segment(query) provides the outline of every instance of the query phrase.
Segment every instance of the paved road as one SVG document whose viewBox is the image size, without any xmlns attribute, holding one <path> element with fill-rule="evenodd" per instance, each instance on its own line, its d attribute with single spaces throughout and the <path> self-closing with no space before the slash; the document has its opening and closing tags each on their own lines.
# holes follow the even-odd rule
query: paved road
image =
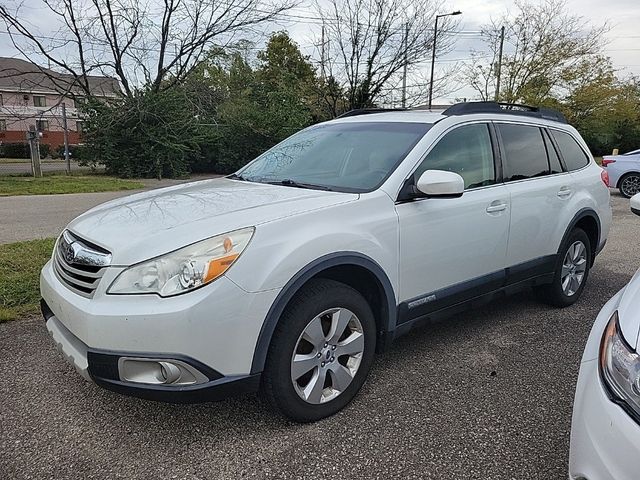
<svg viewBox="0 0 640 480">
<path fill-rule="evenodd" d="M 640 264 L 636 245 L 640 234 L 640 218 L 628 214 L 628 201 L 614 196 L 615 220 L 608 247 L 598 259 L 582 299 L 575 306 L 562 310 L 539 305 L 528 292 L 423 329 L 403 338 L 387 353 L 378 358 L 364 390 L 346 410 L 331 418 L 313 425 L 295 425 L 274 416 L 253 396 L 213 404 L 182 406 L 161 404 L 119 396 L 84 382 L 64 361 L 51 344 L 41 320 L 36 318 L 0 325 L 0 406 L 0 478 L 15 479 L 153 479 L 318 478 L 349 479 L 519 479 L 554 480 L 566 478 L 571 409 L 580 356 L 594 317 L 607 299 L 623 286 Z"/>
<path fill-rule="evenodd" d="M 72 219 L 92 207 L 110 200 L 138 192 L 129 190 L 129 191 L 71 194 L 0 197 L 0 244 L 33 239 L 57 236 Z M 198 176 L 188 180 L 143 180 L 146 189 L 153 189 L 210 177 L 204 176 Z"/>
<path fill-rule="evenodd" d="M 0 175 L 11 175 L 27 173 L 27 174 L 31 174 L 31 164 L 28 162 L 0 162 Z M 66 163 L 57 161 L 53 162 L 49 161 L 41 161 L 41 168 L 43 172 L 64 172 L 66 169 Z M 81 167 L 75 162 L 71 162 L 71 171 L 90 170 L 90 167 Z"/>
</svg>

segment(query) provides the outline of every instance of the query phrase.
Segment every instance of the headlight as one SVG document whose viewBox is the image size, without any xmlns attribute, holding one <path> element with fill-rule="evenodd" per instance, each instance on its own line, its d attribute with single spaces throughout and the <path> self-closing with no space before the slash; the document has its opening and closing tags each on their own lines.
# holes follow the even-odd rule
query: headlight
<svg viewBox="0 0 640 480">
<path fill-rule="evenodd" d="M 627 343 L 621 334 L 617 311 L 611 318 L 605 330 L 600 347 L 600 369 L 603 380 L 613 396 L 615 401 L 620 404 L 632 415 L 640 420 L 640 357 Z"/>
<path fill-rule="evenodd" d="M 176 295 L 192 290 L 209 283 L 224 274 L 239 257 L 248 244 L 254 232 L 254 228 L 250 227 L 207 239 L 148 261 L 130 267 L 123 271 L 114 281 L 109 288 L 107 294 L 141 294 L 154 293 L 164 297 Z"/>
</svg>

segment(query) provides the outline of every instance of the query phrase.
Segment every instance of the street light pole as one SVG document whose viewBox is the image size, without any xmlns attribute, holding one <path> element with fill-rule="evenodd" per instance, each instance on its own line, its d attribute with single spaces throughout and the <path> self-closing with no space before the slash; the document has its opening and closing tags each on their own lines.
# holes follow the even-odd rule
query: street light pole
<svg viewBox="0 0 640 480">
<path fill-rule="evenodd" d="M 431 109 L 432 105 L 433 90 L 434 76 L 434 71 L 436 51 L 437 32 L 438 26 L 438 19 L 442 17 L 459 15 L 463 12 L 459 11 L 455 11 L 447 14 L 436 15 L 435 22 L 432 50 L 431 69 L 429 89 L 429 93 L 428 108 Z"/>
</svg>

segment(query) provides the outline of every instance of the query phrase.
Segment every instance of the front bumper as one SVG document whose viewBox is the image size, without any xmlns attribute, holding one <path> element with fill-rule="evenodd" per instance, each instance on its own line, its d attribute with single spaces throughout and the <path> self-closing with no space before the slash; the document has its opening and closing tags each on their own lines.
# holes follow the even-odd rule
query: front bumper
<svg viewBox="0 0 640 480">
<path fill-rule="evenodd" d="M 162 298 L 156 295 L 107 295 L 106 291 L 111 282 L 124 269 L 116 267 L 108 268 L 92 298 L 85 298 L 68 289 L 56 276 L 50 262 L 43 267 L 40 279 L 41 295 L 53 314 L 72 334 L 91 349 L 109 351 L 167 353 L 183 355 L 195 359 L 226 376 L 246 375 L 250 373 L 256 344 L 266 316 L 280 289 L 248 293 L 224 276 L 209 285 L 186 294 L 167 298 Z"/>
<path fill-rule="evenodd" d="M 230 396 L 256 392 L 260 382 L 260 374 L 248 375 L 239 375 L 227 377 L 199 362 L 188 357 L 162 354 L 141 354 L 129 352 L 114 352 L 91 349 L 69 331 L 51 311 L 46 303 L 42 300 L 42 310 L 47 329 L 59 350 L 67 360 L 85 380 L 92 381 L 105 388 L 123 394 L 152 400 L 176 403 L 195 403 L 221 400 Z M 201 373 L 207 380 L 198 384 L 181 386 L 141 384 L 121 380 L 120 365 L 121 359 L 137 359 L 135 358 L 173 361 L 177 362 Z"/>
<path fill-rule="evenodd" d="M 109 266 L 92 298 L 81 297 L 60 282 L 49 261 L 41 272 L 40 285 L 47 328 L 60 350 L 82 376 L 108 389 L 139 397 L 176 402 L 194 402 L 216 400 L 231 394 L 256 391 L 260 378 L 251 369 L 257 341 L 268 311 L 280 289 L 252 293 L 246 292 L 223 275 L 210 285 L 183 295 L 163 299 L 155 295 L 106 295 L 106 288 L 123 269 Z M 180 371 L 180 382 L 160 381 L 158 376 L 166 362 Z M 193 381 L 182 382 L 184 370 L 190 373 Z M 156 364 L 152 369 L 141 361 Z"/>
</svg>

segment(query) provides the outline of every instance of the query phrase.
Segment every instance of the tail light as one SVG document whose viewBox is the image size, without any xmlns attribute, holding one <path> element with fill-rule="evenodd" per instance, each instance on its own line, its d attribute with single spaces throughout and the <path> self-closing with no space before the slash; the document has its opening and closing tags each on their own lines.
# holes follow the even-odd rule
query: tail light
<svg viewBox="0 0 640 480">
<path fill-rule="evenodd" d="M 609 187 L 609 176 L 608 172 L 604 169 L 602 169 L 601 172 L 601 178 L 605 186 Z"/>
<path fill-rule="evenodd" d="M 616 160 L 611 159 L 603 158 L 602 163 L 602 167 L 606 167 L 611 164 L 616 162 Z"/>
</svg>

